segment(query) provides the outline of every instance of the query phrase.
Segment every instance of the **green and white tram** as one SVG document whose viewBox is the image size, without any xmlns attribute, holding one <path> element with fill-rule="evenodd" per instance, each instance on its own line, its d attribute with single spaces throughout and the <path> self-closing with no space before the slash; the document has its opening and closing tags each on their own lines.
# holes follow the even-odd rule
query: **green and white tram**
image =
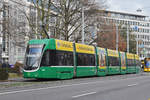
<svg viewBox="0 0 150 100">
<path fill-rule="evenodd" d="M 24 78 L 34 78 L 38 79 L 45 78 L 64 79 L 68 79 L 76 77 L 93 76 L 102 76 L 116 74 L 137 73 L 139 72 L 140 67 L 139 63 L 136 63 L 140 60 L 138 56 L 134 54 L 130 54 L 109 49 L 91 46 L 77 43 L 74 43 L 66 41 L 54 39 L 44 39 L 42 40 L 30 40 L 28 44 L 25 56 L 25 60 L 23 74 Z"/>
</svg>

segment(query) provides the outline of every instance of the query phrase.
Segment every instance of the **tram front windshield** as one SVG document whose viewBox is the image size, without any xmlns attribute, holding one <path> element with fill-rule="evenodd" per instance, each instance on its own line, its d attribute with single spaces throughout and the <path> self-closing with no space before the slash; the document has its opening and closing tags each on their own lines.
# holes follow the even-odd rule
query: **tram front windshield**
<svg viewBox="0 0 150 100">
<path fill-rule="evenodd" d="M 27 48 L 26 56 L 25 61 L 25 68 L 23 69 L 28 70 L 32 70 L 37 68 L 39 63 L 40 58 L 42 53 L 43 45 L 29 45 Z"/>
</svg>

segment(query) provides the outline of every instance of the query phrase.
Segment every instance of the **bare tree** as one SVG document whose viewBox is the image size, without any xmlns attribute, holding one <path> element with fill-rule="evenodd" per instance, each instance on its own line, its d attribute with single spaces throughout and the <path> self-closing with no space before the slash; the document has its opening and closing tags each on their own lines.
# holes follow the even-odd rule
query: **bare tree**
<svg viewBox="0 0 150 100">
<path fill-rule="evenodd" d="M 57 8 L 57 11 L 58 17 L 56 24 L 55 29 L 56 27 L 56 33 L 54 35 L 55 38 L 60 38 L 65 40 L 69 40 L 77 42 L 81 40 L 81 27 L 82 21 L 81 16 L 82 6 L 85 10 L 85 20 L 84 20 L 86 24 L 85 29 L 85 33 L 87 37 L 89 34 L 88 28 L 93 24 L 94 26 L 94 20 L 91 24 L 91 21 L 90 21 L 94 14 L 96 15 L 98 8 L 99 10 L 99 5 L 96 5 L 96 4 L 95 0 L 56 0 L 56 4 L 53 5 Z M 87 38 L 86 40 L 88 40 Z"/>
<path fill-rule="evenodd" d="M 98 8 L 96 4 L 96 8 L 95 6 L 90 8 L 91 9 L 87 10 L 86 21 L 86 28 L 85 26 L 86 34 L 87 36 L 85 42 L 86 40 L 87 44 L 92 45 L 97 45 L 99 32 L 102 28 L 103 24 L 104 26 L 105 24 L 104 16 L 105 18 L 104 14 L 105 15 L 104 11 L 105 13 L 105 9 L 109 8 L 107 6 L 106 0 L 96 0 L 100 2 L 97 3 L 97 2 L 94 3 L 98 4 Z"/>
<path fill-rule="evenodd" d="M 48 31 L 49 33 L 49 22 L 51 14 L 51 4 L 52 4 L 51 0 L 31 0 L 31 4 L 29 8 L 30 8 L 30 12 L 28 13 L 24 12 L 25 15 L 28 21 L 31 31 L 30 30 L 30 35 L 34 34 L 38 37 L 35 38 L 49 38 Z"/>
<path fill-rule="evenodd" d="M 38 38 L 45 38 L 50 36 L 51 37 L 66 40 L 73 41 L 77 41 L 75 42 L 81 41 L 81 19 L 81 13 L 83 6 L 85 10 L 85 24 L 86 22 L 85 30 L 85 34 L 88 38 L 90 35 L 89 27 L 91 27 L 91 25 L 95 25 L 96 20 L 92 20 L 91 22 L 91 18 L 94 16 L 96 16 L 97 10 L 101 8 L 104 8 L 105 4 L 104 1 L 106 0 L 101 0 L 100 8 L 95 1 L 96 0 L 35 0 L 31 0 L 32 2 L 32 3 L 30 6 L 31 9 L 34 9 L 33 12 L 26 14 L 28 13 L 24 13 L 29 23 L 30 28 L 31 30 L 29 35 L 31 35 L 35 34 L 37 37 Z M 50 22 L 51 18 L 55 18 L 55 24 L 53 25 L 52 26 Z M 88 42 L 89 42 L 89 38 L 84 39 Z M 92 37 L 95 42 L 96 39 Z M 53 30 L 54 30 L 54 32 L 50 32 Z"/>
</svg>

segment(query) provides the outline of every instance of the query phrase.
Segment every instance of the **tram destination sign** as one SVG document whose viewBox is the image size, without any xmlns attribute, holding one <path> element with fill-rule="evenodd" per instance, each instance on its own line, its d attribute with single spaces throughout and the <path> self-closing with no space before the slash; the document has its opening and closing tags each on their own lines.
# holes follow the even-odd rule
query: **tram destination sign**
<svg viewBox="0 0 150 100">
<path fill-rule="evenodd" d="M 43 46 L 43 44 L 31 44 L 30 43 L 29 48 L 42 48 Z"/>
</svg>

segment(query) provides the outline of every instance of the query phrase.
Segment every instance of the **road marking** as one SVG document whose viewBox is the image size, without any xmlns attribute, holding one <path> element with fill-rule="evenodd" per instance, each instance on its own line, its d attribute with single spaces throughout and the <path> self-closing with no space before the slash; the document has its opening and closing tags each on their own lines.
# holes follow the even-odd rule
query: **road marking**
<svg viewBox="0 0 150 100">
<path fill-rule="evenodd" d="M 129 85 L 127 86 L 130 87 L 138 85 L 138 83 Z"/>
<path fill-rule="evenodd" d="M 36 91 L 50 89 L 62 88 L 66 87 L 75 86 L 84 85 L 93 84 L 107 82 L 105 81 L 97 81 L 95 82 L 84 83 L 76 84 L 64 85 L 51 87 L 42 88 L 32 89 L 25 90 L 13 91 L 0 93 L 0 95 L 14 94 L 17 93 L 27 92 Z"/>
<path fill-rule="evenodd" d="M 97 93 L 95 92 L 91 92 L 89 93 L 82 94 L 80 95 L 72 96 L 72 98 L 76 98 L 89 95 Z"/>
<path fill-rule="evenodd" d="M 115 80 L 105 80 L 103 81 L 99 81 L 84 83 L 76 84 L 64 85 L 51 87 L 41 88 L 32 89 L 24 90 L 14 91 L 4 92 L 0 93 L 0 95 L 5 95 L 18 93 L 27 92 L 36 91 L 41 90 L 52 89 L 61 88 L 73 86 L 86 85 L 90 84 L 103 83 L 110 81 L 117 81 Z M 142 78 L 143 80 L 143 77 L 148 77 L 150 76 L 142 76 L 142 77 L 134 78 L 120 79 L 119 78 L 119 82 L 121 80 L 126 80 L 135 79 Z M 129 84 L 128 86 L 130 86 Z"/>
</svg>

